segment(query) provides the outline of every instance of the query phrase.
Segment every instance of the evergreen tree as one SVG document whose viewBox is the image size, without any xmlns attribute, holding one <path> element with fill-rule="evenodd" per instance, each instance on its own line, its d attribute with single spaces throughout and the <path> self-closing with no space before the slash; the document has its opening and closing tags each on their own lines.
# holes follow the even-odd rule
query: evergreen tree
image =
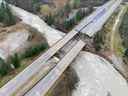
<svg viewBox="0 0 128 96">
<path fill-rule="evenodd" d="M 16 22 L 15 15 L 14 17 L 10 9 L 10 8 L 7 3 L 6 4 L 3 0 L 2 3 L 0 5 L 0 22 L 1 22 L 6 26 L 12 25 L 16 23 Z"/>
<path fill-rule="evenodd" d="M 40 10 L 40 0 L 32 0 L 33 12 L 35 13 Z"/>
<path fill-rule="evenodd" d="M 69 4 L 70 3 L 67 3 L 64 8 L 64 12 L 66 15 L 70 13 L 71 12 L 71 8 Z"/>
<path fill-rule="evenodd" d="M 15 53 L 14 56 L 11 57 L 11 64 L 13 64 L 15 68 L 19 68 L 20 66 L 20 59 L 17 53 Z"/>
<path fill-rule="evenodd" d="M 1 57 L 0 59 L 0 74 L 1 76 L 5 76 L 8 72 L 9 71 L 9 67 Z"/>
<path fill-rule="evenodd" d="M 128 50 L 127 48 L 124 54 L 127 58 L 128 56 Z"/>
<path fill-rule="evenodd" d="M 85 17 L 85 11 L 81 9 L 76 13 L 76 17 L 74 18 L 76 18 L 76 22 L 78 22 L 83 18 Z"/>
<path fill-rule="evenodd" d="M 46 15 L 45 22 L 49 25 L 50 25 L 54 24 L 55 18 L 54 20 L 54 16 L 50 15 L 48 15 L 47 17 Z"/>
</svg>

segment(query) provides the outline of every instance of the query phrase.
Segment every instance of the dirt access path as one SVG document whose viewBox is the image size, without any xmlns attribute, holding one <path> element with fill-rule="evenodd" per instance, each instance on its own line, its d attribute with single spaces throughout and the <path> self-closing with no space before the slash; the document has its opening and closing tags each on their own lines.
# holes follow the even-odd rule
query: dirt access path
<svg viewBox="0 0 128 96">
<path fill-rule="evenodd" d="M 110 39 L 110 45 L 111 43 L 110 47 L 114 52 L 114 50 L 117 51 L 119 51 L 115 49 L 118 49 L 119 44 L 122 44 L 119 34 L 119 27 L 121 23 L 122 19 L 123 21 L 123 15 L 124 17 L 125 13 L 127 10 L 126 6 L 121 6 L 121 10 L 118 15 L 115 22 L 113 27 L 112 32 Z M 118 39 L 118 40 L 117 41 L 117 39 Z"/>
</svg>

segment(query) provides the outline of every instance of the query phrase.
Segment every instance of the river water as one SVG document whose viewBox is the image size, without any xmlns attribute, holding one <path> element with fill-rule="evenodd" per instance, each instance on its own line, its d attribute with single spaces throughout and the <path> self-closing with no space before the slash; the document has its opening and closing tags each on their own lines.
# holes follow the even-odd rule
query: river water
<svg viewBox="0 0 128 96">
<path fill-rule="evenodd" d="M 72 66 L 75 70 L 78 76 L 80 81 L 79 81 L 77 85 L 76 90 L 73 91 L 72 96 L 128 96 L 128 85 L 125 79 L 114 69 L 110 63 L 101 57 L 98 56 L 88 52 L 81 52 L 80 54 L 73 63 Z"/>
</svg>

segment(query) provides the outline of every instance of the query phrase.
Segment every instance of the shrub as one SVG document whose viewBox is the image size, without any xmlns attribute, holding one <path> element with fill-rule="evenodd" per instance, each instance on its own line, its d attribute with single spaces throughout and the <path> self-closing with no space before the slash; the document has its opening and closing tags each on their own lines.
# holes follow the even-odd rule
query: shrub
<svg viewBox="0 0 128 96">
<path fill-rule="evenodd" d="M 76 22 L 78 22 L 85 17 L 85 11 L 82 9 L 81 9 L 76 13 L 75 20 L 76 18 Z"/>
<path fill-rule="evenodd" d="M 66 15 L 70 13 L 71 12 L 71 8 L 68 2 L 64 7 L 64 12 Z"/>
<path fill-rule="evenodd" d="M 15 16 L 12 15 L 14 14 L 12 14 L 10 9 L 8 5 L 8 4 L 3 1 L 2 2 L 0 6 L 0 22 L 1 22 L 6 26 L 12 25 L 17 23 L 16 22 Z"/>
<path fill-rule="evenodd" d="M 40 9 L 40 0 L 32 0 L 33 12 L 35 13 L 39 11 Z"/>
<path fill-rule="evenodd" d="M 124 55 L 124 56 L 128 57 L 128 49 L 126 49 Z"/>
<path fill-rule="evenodd" d="M 73 28 L 74 24 L 75 25 L 81 20 L 85 17 L 85 11 L 81 9 L 82 10 L 80 10 L 77 12 L 75 17 L 67 21 L 68 20 L 64 21 L 64 24 L 63 25 L 66 30 L 68 30 L 72 28 Z"/>
<path fill-rule="evenodd" d="M 126 13 L 127 14 L 125 14 L 121 25 L 119 29 L 120 34 L 123 41 L 122 43 L 125 48 L 128 48 L 128 42 L 127 44 L 128 38 L 128 31 L 127 33 L 128 29 L 128 18 L 127 20 L 128 16 L 128 8 Z"/>
<path fill-rule="evenodd" d="M 76 20 L 76 21 L 80 21 L 82 18 L 81 12 L 80 11 L 76 13 L 76 18 L 75 16 Z"/>
<path fill-rule="evenodd" d="M 73 29 L 73 27 L 76 23 L 74 18 L 72 19 L 68 20 L 70 21 L 65 21 L 63 25 L 65 26 L 63 27 L 67 30 L 70 30 L 72 27 Z"/>
<path fill-rule="evenodd" d="M 101 50 L 103 43 L 104 45 L 104 31 L 102 32 L 99 31 L 99 32 L 95 34 L 94 39 L 94 45 L 96 49 L 96 51 L 100 51 L 100 48 Z"/>
<path fill-rule="evenodd" d="M 70 22 L 69 21 L 65 21 L 64 24 L 63 24 L 65 29 L 68 30 L 69 30 L 70 26 L 69 28 L 70 24 Z"/>
<path fill-rule="evenodd" d="M 38 44 L 40 45 L 36 45 L 27 49 L 21 56 L 21 59 L 23 59 L 35 56 L 36 55 L 48 48 L 48 45 L 46 44 Z"/>
<path fill-rule="evenodd" d="M 5 76 L 9 71 L 10 68 L 9 67 L 1 57 L 0 59 L 0 74 L 1 76 Z"/>
<path fill-rule="evenodd" d="M 45 22 L 49 25 L 50 25 L 54 24 L 55 18 L 54 20 L 54 16 L 50 15 L 48 15 L 47 17 L 46 15 Z"/>
<path fill-rule="evenodd" d="M 20 59 L 17 53 L 15 53 L 14 56 L 11 56 L 11 64 L 13 64 L 15 68 L 19 68 L 20 66 Z"/>
</svg>

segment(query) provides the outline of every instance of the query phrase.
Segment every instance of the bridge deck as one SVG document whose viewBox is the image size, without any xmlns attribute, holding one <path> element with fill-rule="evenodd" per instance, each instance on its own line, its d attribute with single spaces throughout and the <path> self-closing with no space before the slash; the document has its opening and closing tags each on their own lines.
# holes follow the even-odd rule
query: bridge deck
<svg viewBox="0 0 128 96">
<path fill-rule="evenodd" d="M 64 38 L 59 41 L 47 51 L 40 57 L 29 66 L 23 71 L 13 79 L 0 89 L 0 96 L 10 96 L 12 95 L 22 88 L 28 83 L 32 81 L 32 80 L 43 67 L 46 67 L 46 62 L 59 50 L 70 40 L 79 32 L 73 31 L 72 31 L 68 33 Z M 39 79 L 41 78 L 40 76 Z M 37 82 L 32 82 L 35 83 Z M 38 83 L 38 80 L 37 81 Z"/>
<path fill-rule="evenodd" d="M 29 91 L 25 96 L 44 96 L 53 85 L 59 78 L 61 75 L 66 69 L 69 65 L 75 58 L 79 53 L 85 45 L 85 43 L 83 41 L 79 40 L 77 44 L 72 48 L 70 52 L 68 52 L 68 54 L 58 63 L 54 69 L 50 71 L 48 75 L 44 78 Z"/>
</svg>

